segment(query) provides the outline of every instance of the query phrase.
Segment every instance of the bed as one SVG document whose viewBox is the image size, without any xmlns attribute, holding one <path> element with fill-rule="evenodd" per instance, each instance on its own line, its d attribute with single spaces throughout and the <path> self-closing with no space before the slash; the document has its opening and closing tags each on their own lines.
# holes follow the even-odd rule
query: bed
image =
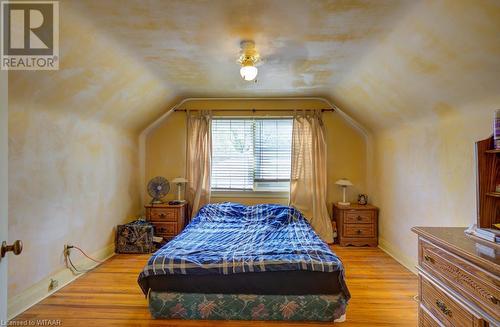
<svg viewBox="0 0 500 327">
<path fill-rule="evenodd" d="M 346 308 L 350 295 L 344 279 L 344 269 L 340 260 L 316 234 L 299 211 L 291 207 L 268 204 L 249 206 L 233 203 L 204 205 L 183 232 L 152 255 L 138 279 L 141 289 L 148 298 L 150 312 L 154 318 L 177 319 L 307 320 L 324 321 L 342 321 L 345 317 Z"/>
</svg>

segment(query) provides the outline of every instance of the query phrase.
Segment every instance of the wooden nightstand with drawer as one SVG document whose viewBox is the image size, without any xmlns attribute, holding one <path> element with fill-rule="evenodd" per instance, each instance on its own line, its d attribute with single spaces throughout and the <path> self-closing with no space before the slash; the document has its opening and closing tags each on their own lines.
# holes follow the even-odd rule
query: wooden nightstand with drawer
<svg viewBox="0 0 500 327">
<path fill-rule="evenodd" d="M 340 246 L 346 246 L 350 245 L 357 246 L 378 246 L 378 208 L 371 205 L 361 205 L 353 204 L 346 206 L 335 204 L 333 206 L 333 215 L 336 222 L 338 239 Z"/>
<path fill-rule="evenodd" d="M 181 232 L 186 225 L 187 217 L 187 203 L 177 205 L 159 204 L 146 205 L 146 217 L 154 226 L 155 231 L 153 235 L 163 237 L 165 241 L 169 241 Z"/>
</svg>

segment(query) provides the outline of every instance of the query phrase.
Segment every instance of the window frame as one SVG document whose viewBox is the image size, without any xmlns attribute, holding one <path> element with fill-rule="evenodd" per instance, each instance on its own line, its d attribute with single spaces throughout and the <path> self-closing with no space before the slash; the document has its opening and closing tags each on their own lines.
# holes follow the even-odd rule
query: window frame
<svg viewBox="0 0 500 327">
<path fill-rule="evenodd" d="M 211 189 L 211 196 L 214 198 L 232 198 L 236 197 L 241 198 L 289 198 L 290 191 L 289 187 L 287 191 L 281 190 L 268 190 L 262 189 L 258 190 L 226 189 Z M 212 117 L 212 120 L 281 120 L 279 119 L 288 120 L 292 120 L 292 130 L 293 128 L 293 116 L 269 116 L 220 116 Z M 255 186 L 256 180 L 255 175 L 253 181 Z M 289 180 L 280 180 L 283 181 L 290 182 L 290 178 Z M 212 126 L 209 131 L 212 133 Z M 213 143 L 212 144 L 212 150 L 213 148 Z M 213 149 L 212 154 L 213 156 Z"/>
</svg>

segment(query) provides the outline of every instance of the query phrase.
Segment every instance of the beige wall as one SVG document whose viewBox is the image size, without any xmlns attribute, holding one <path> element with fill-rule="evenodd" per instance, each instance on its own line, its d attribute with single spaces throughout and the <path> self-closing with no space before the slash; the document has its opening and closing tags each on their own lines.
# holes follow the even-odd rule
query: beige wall
<svg viewBox="0 0 500 327">
<path fill-rule="evenodd" d="M 61 2 L 60 71 L 9 72 L 9 217 L 10 240 L 21 239 L 25 242 L 23 254 L 9 263 L 9 301 L 38 282 L 64 268 L 63 247 L 65 243 L 76 244 L 89 253 L 95 253 L 114 242 L 114 226 L 127 221 L 140 212 L 138 133 L 158 112 L 158 107 L 164 105 L 167 89 L 148 69 L 72 10 L 69 2 Z M 75 251 L 74 260 L 80 260 Z"/>
<path fill-rule="evenodd" d="M 379 132 L 375 139 L 375 163 L 374 167 L 376 191 L 375 204 L 380 206 L 379 236 L 381 245 L 407 266 L 411 268 L 415 266 L 417 257 L 417 247 L 416 236 L 409 230 L 414 226 L 468 226 L 476 221 L 476 188 L 474 152 L 474 142 L 491 136 L 492 128 L 494 103 L 488 104 L 480 103 L 466 107 L 463 111 L 457 110 Z"/>
<path fill-rule="evenodd" d="M 328 198 L 330 202 L 337 201 L 341 198 L 340 189 L 333 184 L 336 180 L 343 177 L 349 178 L 355 185 L 349 192 L 351 200 L 356 200 L 358 192 L 366 192 L 366 167 L 367 163 L 366 152 L 366 143 L 363 134 L 344 120 L 340 113 L 324 113 L 324 121 L 327 129 L 328 163 Z M 170 180 L 178 176 L 185 176 L 186 128 L 186 115 L 183 111 L 171 114 L 149 134 L 146 140 L 145 183 L 154 176 L 163 176 Z M 328 108 L 325 102 L 317 100 L 247 100 L 203 101 L 199 100 L 185 102 L 181 108 L 194 109 L 208 109 L 212 108 L 233 109 L 241 108 L 246 109 L 254 108 L 265 109 L 287 109 Z M 213 197 L 212 202 L 233 201 L 249 204 L 262 203 L 279 203 L 286 204 L 288 200 L 281 198 L 241 198 Z M 176 187 L 171 184 L 172 190 L 166 199 L 174 199 L 176 195 Z M 227 114 L 223 112 L 217 112 L 216 115 L 248 115 L 248 113 L 241 113 L 231 112 Z M 258 114 L 278 115 L 282 113 L 274 112 L 266 112 Z M 145 202 L 150 201 L 150 197 L 146 197 Z"/>
<path fill-rule="evenodd" d="M 64 267 L 62 255 L 64 244 L 73 244 L 81 247 L 89 253 L 96 252 L 114 241 L 113 231 L 115 226 L 128 220 L 138 212 L 139 206 L 137 135 L 101 123 L 81 119 L 72 115 L 61 115 L 41 110 L 35 106 L 27 111 L 10 101 L 9 138 L 9 234 L 11 239 L 22 239 L 24 243 L 23 254 L 9 263 L 9 296 L 14 296 L 43 278 L 56 272 Z"/>
<path fill-rule="evenodd" d="M 7 158 L 8 150 L 8 122 L 8 103 L 7 99 L 8 89 L 8 73 L 5 71 L 0 71 L 0 242 L 7 240 L 8 216 L 8 191 L 7 187 L 8 173 L 8 162 Z M 0 321 L 7 319 L 7 257 L 6 257 L 0 261 Z"/>
<path fill-rule="evenodd" d="M 352 116 L 373 131 L 375 157 L 373 179 L 375 203 L 380 206 L 380 244 L 391 252 L 397 259 L 411 267 L 416 261 L 417 240 L 410 230 L 414 225 L 467 226 L 475 220 L 476 214 L 473 146 L 475 141 L 488 137 L 491 133 L 493 110 L 499 108 L 500 70 L 500 44 L 497 39 L 500 28 L 500 9 L 498 2 L 485 0 L 412 1 L 413 7 L 393 22 L 392 30 L 374 46 L 330 92 L 336 104 L 347 109 Z"/>
</svg>

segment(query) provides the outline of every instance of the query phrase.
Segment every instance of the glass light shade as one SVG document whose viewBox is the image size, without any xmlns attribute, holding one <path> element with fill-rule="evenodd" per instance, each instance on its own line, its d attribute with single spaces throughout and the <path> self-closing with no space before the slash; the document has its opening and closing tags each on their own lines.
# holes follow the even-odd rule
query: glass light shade
<svg viewBox="0 0 500 327">
<path fill-rule="evenodd" d="M 258 69 L 254 66 L 249 65 L 241 67 L 240 72 L 241 77 L 245 80 L 247 81 L 251 81 L 255 79 L 258 73 Z"/>
</svg>

